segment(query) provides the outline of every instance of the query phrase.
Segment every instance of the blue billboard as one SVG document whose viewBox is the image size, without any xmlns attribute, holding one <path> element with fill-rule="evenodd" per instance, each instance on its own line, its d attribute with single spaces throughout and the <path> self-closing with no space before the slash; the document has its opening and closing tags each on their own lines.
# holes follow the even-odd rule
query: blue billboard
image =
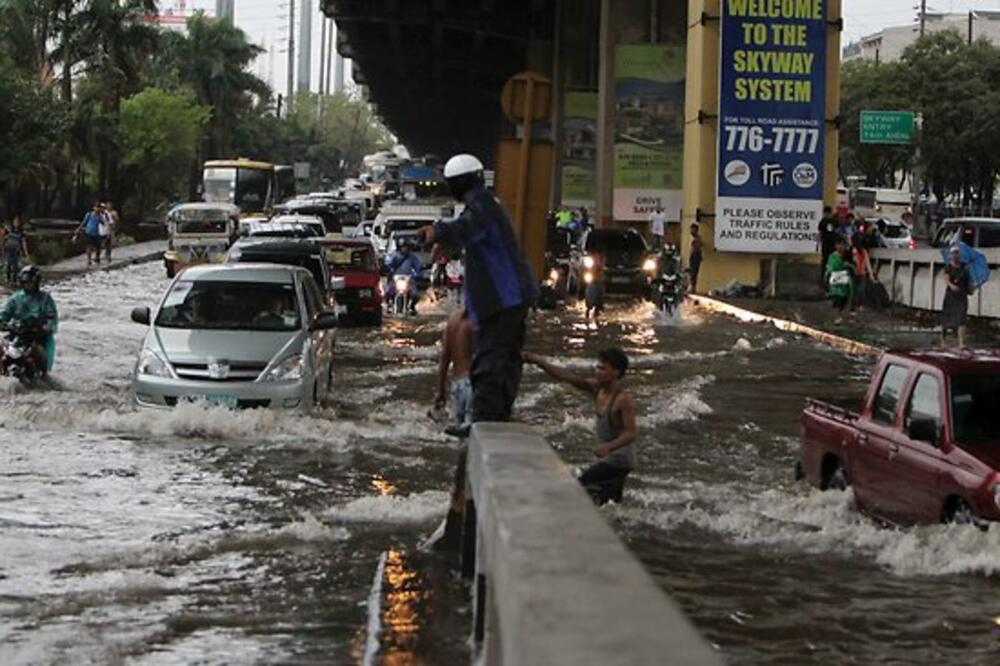
<svg viewBox="0 0 1000 666">
<path fill-rule="evenodd" d="M 826 12 L 827 0 L 722 0 L 717 192 L 715 247 L 722 251 L 778 253 L 806 253 L 815 251 L 815 235 L 822 215 L 824 179 L 827 33 Z"/>
</svg>

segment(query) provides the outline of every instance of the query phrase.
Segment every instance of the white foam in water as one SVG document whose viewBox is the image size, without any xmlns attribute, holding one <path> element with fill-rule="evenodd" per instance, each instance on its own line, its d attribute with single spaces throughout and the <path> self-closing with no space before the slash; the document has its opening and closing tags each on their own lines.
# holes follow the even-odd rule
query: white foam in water
<svg viewBox="0 0 1000 666">
<path fill-rule="evenodd" d="M 672 530 L 683 524 L 691 524 L 726 536 L 738 544 L 780 546 L 814 554 L 836 553 L 850 555 L 860 552 L 899 576 L 930 576 L 964 574 L 1000 575 L 1000 528 L 984 532 L 973 526 L 937 525 L 894 530 L 882 526 L 856 511 L 852 492 L 821 492 L 810 488 L 803 495 L 776 488 L 748 496 L 742 486 L 734 484 L 712 486 L 696 483 L 669 489 L 642 490 L 630 493 L 631 502 L 614 507 L 613 512 L 625 521 L 650 524 L 661 529 Z"/>
<path fill-rule="evenodd" d="M 733 347 L 733 351 L 749 351 L 753 349 L 752 343 L 746 337 L 740 337 L 736 342 Z"/>
<path fill-rule="evenodd" d="M 448 493 L 441 491 L 426 491 L 405 496 L 397 495 L 365 496 L 338 506 L 331 507 L 324 512 L 324 517 L 346 523 L 416 524 L 423 523 L 442 516 L 446 513 L 449 505 L 450 497 Z"/>
<path fill-rule="evenodd" d="M 707 386 L 715 382 L 715 377 L 710 375 L 696 375 L 677 384 L 664 389 L 651 399 L 647 401 L 646 413 L 639 420 L 639 426 L 647 426 L 682 421 L 691 421 L 712 413 L 712 408 L 701 398 L 701 391 Z"/>
</svg>

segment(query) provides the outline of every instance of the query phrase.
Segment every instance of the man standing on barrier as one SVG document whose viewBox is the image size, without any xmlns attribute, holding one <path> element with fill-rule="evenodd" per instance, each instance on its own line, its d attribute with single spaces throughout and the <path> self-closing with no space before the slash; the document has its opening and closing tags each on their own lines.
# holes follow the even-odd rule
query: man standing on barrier
<svg viewBox="0 0 1000 666">
<path fill-rule="evenodd" d="M 461 154 L 450 158 L 443 173 L 454 198 L 465 203 L 465 210 L 457 219 L 422 229 L 427 243 L 436 242 L 453 248 L 464 247 L 466 259 L 465 287 L 467 308 L 476 330 L 475 348 L 471 376 L 473 395 L 472 422 L 509 421 L 521 380 L 521 355 L 526 333 L 526 316 L 538 293 L 536 282 L 515 236 L 511 222 L 500 204 L 484 187 L 483 164 L 473 155 Z M 458 435 L 468 436 L 467 428 Z"/>
</svg>

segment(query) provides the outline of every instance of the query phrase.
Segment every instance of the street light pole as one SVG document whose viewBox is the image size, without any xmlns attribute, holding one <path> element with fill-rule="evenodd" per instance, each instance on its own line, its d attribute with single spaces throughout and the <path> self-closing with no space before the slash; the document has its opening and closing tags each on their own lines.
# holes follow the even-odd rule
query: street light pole
<svg viewBox="0 0 1000 666">
<path fill-rule="evenodd" d="M 921 0 L 920 15 L 919 20 L 920 24 L 920 28 L 919 32 L 921 38 L 926 34 L 925 33 L 926 12 L 927 0 Z"/>
<path fill-rule="evenodd" d="M 289 18 L 288 41 L 286 86 L 286 114 L 291 111 L 294 92 L 295 44 L 294 28 L 295 26 L 295 6 L 296 0 L 289 0 Z"/>
</svg>

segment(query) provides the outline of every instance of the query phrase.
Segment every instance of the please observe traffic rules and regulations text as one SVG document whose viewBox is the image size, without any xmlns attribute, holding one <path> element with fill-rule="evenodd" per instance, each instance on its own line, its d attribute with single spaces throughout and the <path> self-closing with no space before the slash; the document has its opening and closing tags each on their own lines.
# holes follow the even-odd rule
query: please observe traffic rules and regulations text
<svg viewBox="0 0 1000 666">
<path fill-rule="evenodd" d="M 715 222 L 715 248 L 723 251 L 769 253 L 814 253 L 815 237 L 822 214 L 824 177 L 826 73 L 826 0 L 722 0 L 717 200 Z"/>
</svg>

